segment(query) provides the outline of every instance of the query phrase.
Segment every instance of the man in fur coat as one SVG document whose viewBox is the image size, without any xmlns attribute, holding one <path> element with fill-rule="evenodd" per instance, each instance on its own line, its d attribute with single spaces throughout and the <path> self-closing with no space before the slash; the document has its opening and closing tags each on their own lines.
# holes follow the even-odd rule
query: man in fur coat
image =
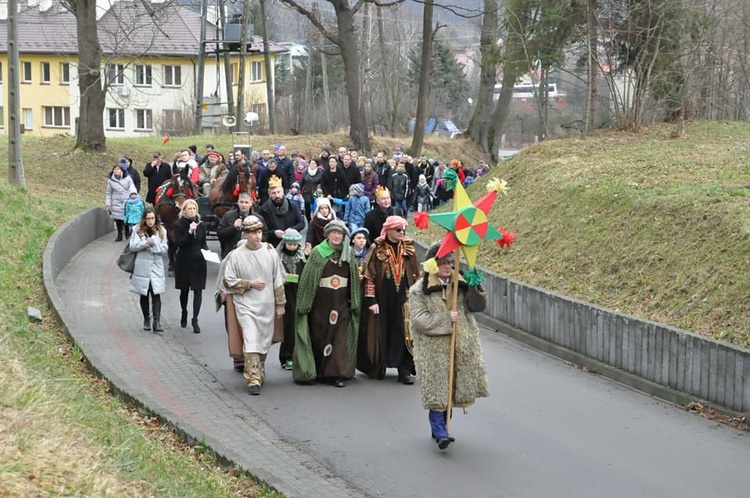
<svg viewBox="0 0 750 498">
<path fill-rule="evenodd" d="M 437 272 L 425 273 L 409 291 L 410 313 L 410 330 L 413 340 L 414 361 L 420 383 L 422 404 L 429 412 L 429 419 L 433 437 L 442 451 L 455 439 L 446 430 L 447 407 L 448 403 L 450 350 L 452 327 L 454 322 L 456 335 L 454 363 L 453 406 L 463 408 L 473 405 L 475 398 L 489 396 L 488 383 L 477 322 L 471 313 L 483 311 L 486 304 L 486 291 L 480 286 L 470 287 L 459 274 L 457 311 L 452 311 L 454 274 L 452 254 L 437 260 Z M 436 243 L 429 248 L 425 257 L 426 261 L 436 256 L 440 244 Z"/>
</svg>

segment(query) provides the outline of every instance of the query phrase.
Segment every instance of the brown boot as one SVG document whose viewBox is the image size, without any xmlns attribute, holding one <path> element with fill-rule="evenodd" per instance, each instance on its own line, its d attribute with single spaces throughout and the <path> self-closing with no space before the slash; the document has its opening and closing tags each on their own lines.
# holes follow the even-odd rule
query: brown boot
<svg viewBox="0 0 750 498">
<path fill-rule="evenodd" d="M 245 363 L 243 375 L 247 382 L 249 394 L 254 395 L 260 394 L 260 388 L 262 384 L 262 365 L 260 359 L 260 355 L 256 353 L 245 353 L 244 356 Z"/>
</svg>

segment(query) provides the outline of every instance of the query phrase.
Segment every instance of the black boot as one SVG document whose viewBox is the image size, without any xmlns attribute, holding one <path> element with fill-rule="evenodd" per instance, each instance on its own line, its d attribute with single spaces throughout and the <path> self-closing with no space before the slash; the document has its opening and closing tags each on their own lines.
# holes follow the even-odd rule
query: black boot
<svg viewBox="0 0 750 498">
<path fill-rule="evenodd" d="M 155 299 L 153 303 L 153 332 L 163 332 L 163 329 L 160 323 L 161 301 L 160 299 L 158 300 Z M 157 297 L 159 296 L 154 296 Z"/>
<path fill-rule="evenodd" d="M 124 231 L 123 225 L 124 225 L 122 220 L 115 220 L 117 233 L 117 238 L 116 236 L 115 242 L 119 242 L 123 240 L 123 229 Z"/>
<path fill-rule="evenodd" d="M 187 314 L 188 316 L 187 310 L 183 309 L 181 314 L 181 318 L 180 323 L 181 327 L 185 328 L 187 325 Z"/>
<path fill-rule="evenodd" d="M 430 410 L 428 414 L 433 438 L 435 439 L 440 450 L 446 449 L 452 441 L 450 435 L 447 431 L 445 425 L 445 419 L 444 412 Z"/>
<path fill-rule="evenodd" d="M 148 296 L 140 296 L 140 305 L 142 313 L 144 319 L 143 326 L 143 330 L 150 331 L 151 329 L 149 313 L 149 307 Z"/>
<path fill-rule="evenodd" d="M 193 318 L 192 321 L 193 332 L 196 333 L 196 334 L 201 332 L 201 330 L 198 323 L 198 319 L 197 318 Z"/>
</svg>

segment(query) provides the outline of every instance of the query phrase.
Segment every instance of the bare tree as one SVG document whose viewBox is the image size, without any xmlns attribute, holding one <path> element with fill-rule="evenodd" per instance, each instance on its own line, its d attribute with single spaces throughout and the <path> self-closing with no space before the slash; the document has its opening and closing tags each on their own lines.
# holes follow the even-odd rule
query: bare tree
<svg viewBox="0 0 750 498">
<path fill-rule="evenodd" d="M 472 116 L 469 127 L 469 134 L 473 142 L 485 153 L 490 152 L 489 137 L 492 121 L 493 100 L 496 81 L 497 66 L 499 62 L 499 52 L 497 44 L 498 30 L 498 0 L 484 0 L 484 9 L 480 39 L 481 64 L 480 69 L 480 82 L 474 115 Z"/>
<path fill-rule="evenodd" d="M 422 41 L 419 84 L 414 132 L 412 142 L 408 153 L 413 156 L 420 155 L 424 140 L 426 111 L 429 86 L 433 40 L 434 33 L 432 28 L 433 20 L 434 0 L 426 0 L 424 4 L 422 34 Z"/>
<path fill-rule="evenodd" d="M 383 6 L 399 5 L 404 0 L 398 0 L 387 3 L 382 3 L 375 0 L 358 0 L 352 6 L 348 0 L 326 0 L 334 9 L 337 22 L 336 30 L 328 29 L 311 10 L 294 0 L 281 0 L 282 2 L 306 17 L 317 28 L 320 33 L 338 48 L 342 57 L 345 69 L 345 78 L 347 90 L 350 130 L 349 135 L 355 145 L 366 153 L 370 153 L 370 147 L 366 116 L 362 103 L 362 90 L 360 70 L 360 57 L 356 42 L 354 16 L 361 9 L 365 2 L 369 2 Z"/>
<path fill-rule="evenodd" d="M 79 51 L 78 74 L 78 81 L 80 96 L 80 103 L 78 127 L 75 147 L 83 150 L 96 151 L 104 151 L 106 147 L 103 120 L 103 116 L 105 105 L 105 90 L 101 79 L 102 50 L 99 40 L 96 15 L 97 5 L 96 0 L 64 0 L 64 5 L 76 16 L 77 32 L 77 42 Z"/>
</svg>

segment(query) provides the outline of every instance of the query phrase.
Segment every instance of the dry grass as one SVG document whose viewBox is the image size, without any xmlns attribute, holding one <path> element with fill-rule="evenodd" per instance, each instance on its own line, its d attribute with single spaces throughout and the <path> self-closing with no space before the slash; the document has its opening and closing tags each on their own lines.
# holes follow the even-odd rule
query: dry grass
<svg viewBox="0 0 750 498">
<path fill-rule="evenodd" d="M 491 216 L 492 224 L 509 227 L 520 235 L 512 249 L 502 254 L 496 246 L 486 243 L 480 250 L 480 259 L 486 267 L 513 278 L 575 298 L 748 347 L 750 343 L 750 304 L 746 290 L 750 287 L 750 273 L 745 269 L 750 248 L 750 153 L 748 147 L 750 124 L 712 122 L 687 125 L 684 136 L 673 140 L 669 126 L 656 127 L 639 135 L 609 132 L 588 140 L 568 139 L 547 141 L 496 167 L 491 176 L 506 178 L 511 188 L 508 196 L 497 202 Z M 470 189 L 470 196 L 477 197 L 484 189 L 487 176 Z"/>
<path fill-rule="evenodd" d="M 4 366 L 0 371 L 0 473 L 3 477 L 0 487 L 1 496 L 151 496 L 143 483 L 129 482 L 122 479 L 117 470 L 112 468 L 110 459 L 106 458 L 100 444 L 90 440 L 77 426 L 66 423 L 70 418 L 65 402 L 55 395 L 54 384 L 65 379 L 44 379 L 28 370 L 3 341 L 0 345 L 0 362 Z"/>
</svg>

